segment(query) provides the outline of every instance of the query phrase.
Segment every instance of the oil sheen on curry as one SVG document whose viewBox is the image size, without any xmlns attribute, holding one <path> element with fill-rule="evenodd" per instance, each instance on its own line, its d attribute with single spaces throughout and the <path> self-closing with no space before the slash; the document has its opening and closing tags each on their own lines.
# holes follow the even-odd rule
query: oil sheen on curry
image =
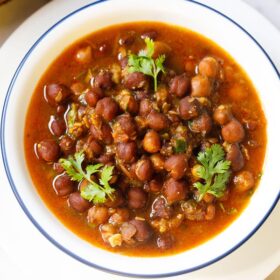
<svg viewBox="0 0 280 280">
<path fill-rule="evenodd" d="M 160 256 L 178 253 L 201 244 L 223 231 L 242 211 L 252 196 L 261 176 L 266 144 L 266 120 L 257 94 L 249 79 L 240 67 L 225 51 L 209 40 L 200 35 L 185 29 L 154 22 L 143 22 L 111 26 L 96 32 L 70 46 L 51 64 L 37 85 L 28 110 L 24 135 L 26 160 L 33 182 L 46 205 L 65 226 L 82 238 L 94 245 L 110 251 L 133 256 Z"/>
</svg>

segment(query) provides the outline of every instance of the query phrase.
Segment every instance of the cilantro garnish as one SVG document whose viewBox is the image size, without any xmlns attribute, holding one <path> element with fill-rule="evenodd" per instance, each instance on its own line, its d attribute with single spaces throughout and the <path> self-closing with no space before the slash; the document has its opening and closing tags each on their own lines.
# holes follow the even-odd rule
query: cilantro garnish
<svg viewBox="0 0 280 280">
<path fill-rule="evenodd" d="M 166 73 L 165 72 L 163 64 L 165 60 L 165 55 L 161 55 L 157 57 L 159 58 L 153 59 L 152 57 L 154 53 L 154 42 L 153 40 L 149 38 L 145 38 L 146 48 L 145 50 L 141 50 L 138 54 L 139 55 L 134 54 L 130 54 L 128 60 L 129 72 L 141 72 L 146 75 L 152 76 L 154 80 L 154 89 L 156 92 L 157 88 L 157 77 L 160 72 Z"/>
<path fill-rule="evenodd" d="M 103 164 L 87 165 L 84 172 L 82 165 L 84 159 L 84 155 L 83 150 L 74 154 L 74 156 L 69 156 L 68 159 L 61 158 L 59 161 L 65 170 L 67 174 L 71 177 L 71 180 L 79 182 L 83 180 L 87 180 L 87 186 L 81 190 L 81 196 L 85 199 L 89 201 L 93 201 L 95 203 L 102 203 L 106 201 L 106 195 L 112 199 L 111 195 L 114 191 L 114 189 L 110 187 L 109 182 L 111 180 L 114 166 L 103 166 Z M 99 184 L 92 180 L 91 176 L 96 173 L 100 174 Z"/>
<path fill-rule="evenodd" d="M 213 144 L 210 148 L 206 148 L 205 152 L 199 152 L 197 159 L 201 164 L 197 171 L 198 177 L 204 180 L 204 183 L 200 182 L 194 183 L 194 187 L 198 189 L 199 193 L 198 201 L 200 201 L 206 193 L 210 193 L 216 197 L 220 197 L 223 196 L 230 174 L 229 167 L 230 169 L 230 161 L 225 160 L 225 154 L 223 148 L 218 144 Z"/>
<path fill-rule="evenodd" d="M 174 152 L 177 153 L 182 153 L 186 152 L 187 144 L 185 140 L 183 139 L 176 139 L 175 147 L 174 148 Z"/>
</svg>

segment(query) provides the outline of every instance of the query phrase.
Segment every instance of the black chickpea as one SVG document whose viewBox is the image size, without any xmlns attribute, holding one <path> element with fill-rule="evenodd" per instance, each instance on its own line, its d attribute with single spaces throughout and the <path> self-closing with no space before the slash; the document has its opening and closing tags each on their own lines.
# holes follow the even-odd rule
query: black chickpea
<svg viewBox="0 0 280 280">
<path fill-rule="evenodd" d="M 245 136 L 245 132 L 243 127 L 239 121 L 235 119 L 232 119 L 232 120 L 222 127 L 221 133 L 224 140 L 229 143 L 237 143 L 241 142 L 244 138 Z"/>
<path fill-rule="evenodd" d="M 151 159 L 153 166 L 153 167 L 156 171 L 160 171 L 164 170 L 165 160 L 164 156 L 159 153 L 151 155 L 150 159 Z"/>
<path fill-rule="evenodd" d="M 212 57 L 208 56 L 206 57 L 204 57 L 200 62 L 198 66 L 198 70 L 201 75 L 211 78 L 215 78 L 218 74 L 219 69 L 219 65 L 216 59 Z"/>
<path fill-rule="evenodd" d="M 56 176 L 53 181 L 53 187 L 55 191 L 58 196 L 64 196 L 68 195 L 73 192 L 75 188 L 75 184 L 67 174 L 61 174 L 57 176 Z"/>
<path fill-rule="evenodd" d="M 183 73 L 183 74 L 176 76 L 170 81 L 169 86 L 169 92 L 179 97 L 182 97 L 186 95 L 189 89 L 190 83 L 190 78 L 185 74 L 187 73 Z"/>
<path fill-rule="evenodd" d="M 152 230 L 148 223 L 145 221 L 134 219 L 128 222 L 136 228 L 136 232 L 135 237 L 137 241 L 142 242 L 148 241 L 152 236 L 153 231 Z"/>
<path fill-rule="evenodd" d="M 140 181 L 145 181 L 143 182 L 150 180 L 153 174 L 153 166 L 151 160 L 148 158 L 144 158 L 146 159 L 140 159 L 136 164 L 136 166 L 135 173 L 137 177 Z"/>
<path fill-rule="evenodd" d="M 155 153 L 159 151 L 161 147 L 161 142 L 159 134 L 155 131 L 153 130 L 149 130 L 145 135 L 143 141 L 143 146 L 144 150 L 150 153 Z"/>
<path fill-rule="evenodd" d="M 186 197 L 187 191 L 187 187 L 185 181 L 179 180 L 179 181 L 172 178 L 165 180 L 165 182 L 163 188 L 163 193 L 169 203 L 171 204 L 178 201 L 182 200 Z"/>
<path fill-rule="evenodd" d="M 211 83 L 207 77 L 201 75 L 197 75 L 191 79 L 191 96 L 194 97 L 209 97 L 211 93 L 212 87 Z"/>
<path fill-rule="evenodd" d="M 151 111 L 147 117 L 147 123 L 149 127 L 157 131 L 160 131 L 167 128 L 169 124 L 169 121 L 167 117 L 163 114 L 155 111 Z"/>
<path fill-rule="evenodd" d="M 224 125 L 228 123 L 233 118 L 230 107 L 225 105 L 219 105 L 215 110 L 213 116 L 214 121 L 218 124 L 220 125 Z"/>
<path fill-rule="evenodd" d="M 182 154 L 177 154 L 179 155 L 173 155 L 166 159 L 165 164 L 165 169 L 169 172 L 171 177 L 177 180 L 182 178 L 182 177 L 186 175 L 187 167 L 188 167 L 187 160 L 186 156 Z"/>
<path fill-rule="evenodd" d="M 130 142 L 126 143 L 118 143 L 117 146 L 117 156 L 122 160 L 125 162 L 131 163 L 135 161 L 136 159 L 137 150 L 137 146 L 135 142 Z"/>
<path fill-rule="evenodd" d="M 96 77 L 95 76 L 94 85 L 95 87 L 103 89 L 109 89 L 113 86 L 112 75 L 110 72 L 104 71 L 100 71 L 102 72 L 98 73 Z"/>
<path fill-rule="evenodd" d="M 92 107 L 95 107 L 99 99 L 101 99 L 103 96 L 103 94 L 101 89 L 97 87 L 95 87 L 91 90 L 88 90 L 85 94 L 85 99 L 88 105 Z"/>
<path fill-rule="evenodd" d="M 133 187 L 129 189 L 127 194 L 128 200 L 128 206 L 133 209 L 140 209 L 145 207 L 147 200 L 147 193 L 142 189 L 137 187 Z"/>
<path fill-rule="evenodd" d="M 44 87 L 44 96 L 47 101 L 50 105 L 55 107 L 65 102 L 67 99 L 71 94 L 71 93 L 70 89 L 66 86 L 62 84 L 49 84 Z"/>
<path fill-rule="evenodd" d="M 235 186 L 234 190 L 241 193 L 249 190 L 253 188 L 255 183 L 254 177 L 252 173 L 250 171 L 246 171 L 246 170 L 244 171 L 240 171 L 233 179 Z"/>
<path fill-rule="evenodd" d="M 86 211 L 90 208 L 92 204 L 87 200 L 86 200 L 82 197 L 81 196 L 79 192 L 74 192 L 70 194 L 68 200 L 69 204 L 72 208 L 78 212 L 82 213 Z"/>
<path fill-rule="evenodd" d="M 54 140 L 43 140 L 36 145 L 37 153 L 40 159 L 41 159 L 47 162 L 55 162 L 59 158 L 60 152 L 60 148 L 56 141 Z"/>
<path fill-rule="evenodd" d="M 109 121 L 113 120 L 116 116 L 119 110 L 118 105 L 111 97 L 105 97 L 103 98 L 97 102 L 96 107 L 96 113 L 101 116 L 107 121 Z"/>
<path fill-rule="evenodd" d="M 230 161 L 231 163 L 231 169 L 234 171 L 239 171 L 244 167 L 245 163 L 243 155 L 240 149 L 238 144 L 234 143 L 236 144 L 231 144 L 227 149 L 226 159 Z"/>
<path fill-rule="evenodd" d="M 196 99 L 192 97 L 189 96 L 182 98 L 179 103 L 179 113 L 181 118 L 185 120 L 188 120 L 194 118 L 198 116 L 200 112 L 200 104 L 197 99 Z"/>
<path fill-rule="evenodd" d="M 200 133 L 203 135 L 205 135 L 211 131 L 212 127 L 212 120 L 208 113 L 205 112 L 198 117 L 192 120 L 190 124 L 189 122 L 189 127 L 192 132 L 196 133 Z"/>
</svg>

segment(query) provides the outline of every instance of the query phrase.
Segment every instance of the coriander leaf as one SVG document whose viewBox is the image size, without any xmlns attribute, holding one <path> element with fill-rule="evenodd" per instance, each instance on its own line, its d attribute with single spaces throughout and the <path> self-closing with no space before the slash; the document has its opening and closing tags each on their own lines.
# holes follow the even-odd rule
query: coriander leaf
<svg viewBox="0 0 280 280">
<path fill-rule="evenodd" d="M 229 179 L 230 175 L 230 170 L 229 172 L 230 165 L 230 161 L 225 160 L 225 154 L 223 148 L 218 144 L 213 144 L 210 148 L 206 148 L 205 152 L 199 152 L 197 159 L 201 165 L 197 170 L 197 174 L 200 178 L 204 180 L 204 183 L 200 182 L 194 183 L 194 187 L 198 189 L 199 193 L 198 201 L 200 201 L 206 193 L 210 193 L 216 197 L 221 197 L 224 193 L 226 189 L 226 185 Z"/>
<path fill-rule="evenodd" d="M 87 165 L 84 172 L 82 165 L 84 159 L 84 155 L 83 150 L 74 154 L 74 158 L 72 155 L 68 157 L 68 159 L 61 158 L 59 161 L 65 170 L 67 174 L 71 177 L 71 180 L 80 182 L 84 180 L 87 182 L 86 187 L 81 190 L 81 196 L 85 199 L 89 201 L 93 201 L 95 203 L 102 203 L 106 201 L 106 195 L 112 199 L 111 194 L 115 191 L 109 184 L 110 179 L 112 178 L 113 166 L 105 166 L 102 170 L 103 164 Z M 93 180 L 92 175 L 99 172 L 100 176 L 100 185 Z"/>
<path fill-rule="evenodd" d="M 165 73 L 164 67 L 163 64 L 165 60 L 165 55 L 160 55 L 155 61 L 152 57 L 154 53 L 154 41 L 149 38 L 145 38 L 146 48 L 143 50 L 139 51 L 138 55 L 132 54 L 129 55 L 128 60 L 128 66 L 129 66 L 128 70 L 130 73 L 135 72 L 140 72 L 146 75 L 153 77 L 154 81 L 154 89 L 156 92 L 157 88 L 157 78 L 159 73 L 161 72 Z"/>
<path fill-rule="evenodd" d="M 154 52 L 154 41 L 151 39 L 147 37 L 148 38 L 144 38 L 146 39 L 144 40 L 146 44 L 146 55 L 144 55 L 150 58 L 153 56 Z"/>
<path fill-rule="evenodd" d="M 91 175 L 100 171 L 99 169 L 104 165 L 101 164 L 97 164 L 93 165 L 88 165 L 86 168 L 86 173 L 89 175 Z"/>
<path fill-rule="evenodd" d="M 175 153 L 184 153 L 186 151 L 187 145 L 185 140 L 183 139 L 176 139 L 176 141 L 174 149 Z"/>
<path fill-rule="evenodd" d="M 89 184 L 84 188 L 83 188 L 81 192 L 81 196 L 85 199 L 89 201 L 94 201 L 94 203 L 103 203 L 106 199 L 106 193 L 101 189 L 100 189 L 98 184 Z"/>
<path fill-rule="evenodd" d="M 68 130 L 72 128 L 74 126 L 77 116 L 77 104 L 73 103 L 72 104 L 70 109 L 67 113 L 66 118 Z"/>
</svg>

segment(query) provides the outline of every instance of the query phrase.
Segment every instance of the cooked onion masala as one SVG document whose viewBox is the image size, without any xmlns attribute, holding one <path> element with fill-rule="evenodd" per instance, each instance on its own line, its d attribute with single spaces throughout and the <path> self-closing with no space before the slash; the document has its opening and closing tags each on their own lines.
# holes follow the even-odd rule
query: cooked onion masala
<svg viewBox="0 0 280 280">
<path fill-rule="evenodd" d="M 266 122 L 257 93 L 246 75 L 240 67 L 225 51 L 209 40 L 188 30 L 160 23 L 131 23 L 112 26 L 94 33 L 68 47 L 49 67 L 37 85 L 28 110 L 25 129 L 25 151 L 27 164 L 33 181 L 40 195 L 51 211 L 71 230 L 94 245 L 119 253 L 141 256 L 157 256 L 177 253 L 201 244 L 221 232 L 242 212 L 258 184 L 261 174 L 266 145 Z"/>
</svg>

